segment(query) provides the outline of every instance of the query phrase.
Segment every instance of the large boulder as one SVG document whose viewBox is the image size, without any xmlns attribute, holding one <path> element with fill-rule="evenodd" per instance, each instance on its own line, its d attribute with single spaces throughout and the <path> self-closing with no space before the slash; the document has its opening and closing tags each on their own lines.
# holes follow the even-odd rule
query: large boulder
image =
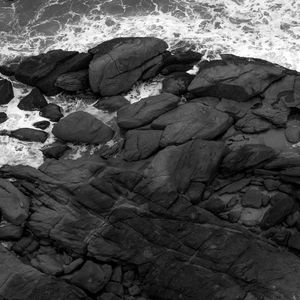
<svg viewBox="0 0 300 300">
<path fill-rule="evenodd" d="M 0 77 L 0 105 L 6 104 L 10 102 L 13 99 L 14 95 L 13 89 L 12 87 L 12 83 L 9 81 L 5 79 L 1 79 Z"/>
<path fill-rule="evenodd" d="M 162 63 L 163 58 L 161 54 L 167 49 L 168 45 L 164 41 L 157 38 L 149 37 L 144 37 L 140 38 L 120 38 L 105 42 L 89 52 L 95 53 L 95 55 L 89 66 L 89 77 L 90 85 L 94 93 L 100 94 L 103 96 L 109 96 L 116 95 L 129 90 L 133 85 L 137 81 L 146 73 L 154 67 Z"/>
<path fill-rule="evenodd" d="M 62 140 L 66 142 L 78 143 L 97 144 L 105 143 L 110 140 L 111 140 L 114 134 L 113 130 L 102 122 L 90 114 L 82 111 L 78 111 L 70 114 L 64 118 L 60 120 L 57 124 L 55 124 L 52 131 L 55 137 Z"/>
<path fill-rule="evenodd" d="M 140 101 L 124 107 L 119 110 L 117 116 L 117 122 L 120 127 L 126 129 L 131 129 L 139 127 L 148 124 L 156 118 L 165 113 L 171 110 L 177 106 L 181 98 L 171 94 L 165 93 L 157 96 L 153 96 L 140 100 Z"/>
<path fill-rule="evenodd" d="M 255 96 L 261 94 L 275 81 L 281 78 L 285 75 L 285 69 L 282 67 L 259 59 L 245 58 L 232 55 L 221 55 L 222 60 L 203 62 L 199 65 L 199 71 L 195 79 L 193 80 L 188 89 L 190 92 L 199 96 L 211 96 L 239 101 L 247 101 Z"/>
</svg>

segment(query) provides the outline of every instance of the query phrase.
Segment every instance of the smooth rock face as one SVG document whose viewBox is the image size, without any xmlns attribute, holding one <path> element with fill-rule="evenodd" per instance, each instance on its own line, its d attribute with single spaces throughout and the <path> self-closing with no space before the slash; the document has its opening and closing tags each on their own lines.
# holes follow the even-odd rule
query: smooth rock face
<svg viewBox="0 0 300 300">
<path fill-rule="evenodd" d="M 193 93 L 199 96 L 206 96 L 221 97 L 242 102 L 250 99 L 264 92 L 268 88 L 270 84 L 284 76 L 284 68 L 261 60 L 240 57 L 232 55 L 221 55 L 222 60 L 201 63 L 199 67 L 199 71 L 196 77 L 189 86 L 188 90 Z"/>
<path fill-rule="evenodd" d="M 171 110 L 177 106 L 181 98 L 171 94 L 166 93 L 157 96 L 153 96 L 140 100 L 140 101 L 124 107 L 119 110 L 117 114 L 117 122 L 120 127 L 126 129 L 131 129 L 140 127 L 144 125 L 148 124 L 156 118 L 165 113 Z"/>
<path fill-rule="evenodd" d="M 51 121 L 54 122 L 58 122 L 63 116 L 61 108 L 57 104 L 51 103 L 49 103 L 40 110 L 40 115 L 45 118 L 47 118 Z"/>
<path fill-rule="evenodd" d="M 56 124 L 54 126 L 52 131 L 55 136 L 60 139 L 66 142 L 81 143 L 94 144 L 98 144 L 105 143 L 113 138 L 114 132 L 111 128 L 106 125 L 101 121 L 97 119 L 93 116 L 87 113 L 82 111 L 78 111 L 70 114 L 66 117 L 62 119 Z"/>
<path fill-rule="evenodd" d="M 39 110 L 46 106 L 48 104 L 45 98 L 42 94 L 39 89 L 35 88 L 34 88 L 28 95 L 21 99 L 18 105 L 18 108 L 22 110 L 30 111 Z"/>
<path fill-rule="evenodd" d="M 117 39 L 105 42 L 105 45 L 99 45 L 95 55 L 89 66 L 89 75 L 90 85 L 94 93 L 100 94 L 103 96 L 108 96 L 117 95 L 130 89 L 134 83 L 140 79 L 143 73 L 158 63 L 156 56 L 157 57 L 167 49 L 168 45 L 163 41 L 159 39 L 150 37 L 142 38 L 129 38 Z"/>
<path fill-rule="evenodd" d="M 16 130 L 10 131 L 4 131 L 0 132 L 0 135 L 5 135 L 18 139 L 22 141 L 33 142 L 37 142 L 44 143 L 47 139 L 49 135 L 48 134 L 48 133 L 43 131 L 30 128 L 21 128 Z"/>
<path fill-rule="evenodd" d="M 3 112 L 0 112 L 0 124 L 5 122 L 8 118 L 7 114 Z"/>
<path fill-rule="evenodd" d="M 116 111 L 117 111 L 123 107 L 131 103 L 124 97 L 122 96 L 113 96 L 111 97 L 107 97 L 98 101 L 94 106 L 99 109 L 110 112 L 110 113 Z"/>
<path fill-rule="evenodd" d="M 1 79 L 1 76 L 0 79 L 0 105 L 6 104 L 10 102 L 13 99 L 14 95 L 14 94 L 11 82 L 5 79 Z"/>
</svg>

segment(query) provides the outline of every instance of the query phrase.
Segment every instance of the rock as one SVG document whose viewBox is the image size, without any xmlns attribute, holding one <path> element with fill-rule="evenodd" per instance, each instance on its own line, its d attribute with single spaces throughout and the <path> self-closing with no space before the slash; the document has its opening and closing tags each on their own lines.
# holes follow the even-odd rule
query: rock
<svg viewBox="0 0 300 300">
<path fill-rule="evenodd" d="M 273 159 L 276 157 L 275 151 L 271 148 L 267 146 L 260 144 L 249 144 L 241 147 L 228 153 L 223 160 L 221 167 L 223 172 L 230 173 L 236 173 L 250 168 L 254 168 L 261 164 Z"/>
<path fill-rule="evenodd" d="M 111 266 L 106 264 L 102 265 L 96 264 L 91 261 L 86 261 L 82 267 L 77 271 L 76 271 L 70 275 L 66 276 L 66 279 L 72 283 L 72 284 L 76 285 L 89 292 L 95 294 L 102 290 L 105 285 L 107 284 L 110 279 L 112 272 Z"/>
<path fill-rule="evenodd" d="M 111 113 L 117 111 L 123 107 L 131 103 L 124 97 L 122 96 L 111 96 L 113 97 L 109 97 L 99 100 L 94 106 L 99 109 L 110 112 Z"/>
<path fill-rule="evenodd" d="M 161 74 L 166 76 L 167 75 L 174 73 L 183 72 L 185 72 L 192 69 L 193 68 L 193 64 L 171 64 L 165 67 L 161 70 Z"/>
<path fill-rule="evenodd" d="M 193 50 L 182 51 L 180 48 L 179 50 L 177 50 L 170 55 L 166 56 L 166 57 L 164 60 L 164 66 L 170 65 L 173 64 L 191 64 L 196 63 L 201 60 L 202 56 L 203 56 L 201 53 L 193 51 Z"/>
<path fill-rule="evenodd" d="M 192 80 L 193 80 L 194 76 L 186 73 L 173 73 L 172 75 L 164 79 L 162 83 L 162 92 L 165 93 L 170 93 L 176 95 L 181 95 L 186 93 L 188 87 Z"/>
<path fill-rule="evenodd" d="M 14 225 L 9 223 L 0 223 L 0 240 L 14 240 L 19 239 L 22 237 L 23 229 L 21 226 Z"/>
<path fill-rule="evenodd" d="M 0 207 L 1 213 L 4 219 L 14 225 L 21 225 L 27 219 L 29 212 L 29 208 L 30 202 L 28 198 L 16 188 L 13 184 L 6 180 L 0 178 Z"/>
<path fill-rule="evenodd" d="M 131 296 L 138 296 L 136 295 L 140 294 L 141 290 L 137 285 L 133 285 L 133 286 L 128 288 L 128 291 Z"/>
<path fill-rule="evenodd" d="M 52 132 L 54 136 L 66 142 L 78 143 L 97 144 L 105 143 L 110 140 L 111 140 L 114 134 L 113 130 L 102 122 L 90 114 L 82 111 L 79 111 L 72 113 L 62 119 L 56 124 L 54 126 Z"/>
<path fill-rule="evenodd" d="M 111 275 L 111 280 L 115 282 L 121 282 L 122 280 L 122 267 L 120 266 L 116 266 L 113 270 L 112 277 Z"/>
<path fill-rule="evenodd" d="M 67 274 L 71 273 L 77 269 L 78 269 L 83 265 L 84 261 L 82 258 L 78 258 L 76 259 L 68 265 L 66 265 L 62 266 L 64 267 L 64 273 Z"/>
<path fill-rule="evenodd" d="M 260 225 L 262 229 L 267 229 L 282 222 L 293 210 L 294 208 L 294 202 L 292 198 L 291 199 L 288 195 L 279 192 L 271 198 L 271 206 L 266 213 Z"/>
<path fill-rule="evenodd" d="M 203 204 L 206 210 L 207 210 L 215 214 L 218 214 L 227 210 L 226 203 L 222 201 L 222 199 L 215 197 L 213 197 L 204 203 Z"/>
<path fill-rule="evenodd" d="M 90 51 L 92 53 L 96 53 L 89 67 L 89 79 L 91 88 L 94 92 L 102 95 L 103 96 L 113 96 L 129 90 L 135 82 L 139 80 L 145 72 L 154 66 L 162 62 L 162 58 L 161 54 L 165 51 L 168 46 L 165 42 L 157 38 L 148 37 L 138 38 L 120 38 L 105 42 Z"/>
<path fill-rule="evenodd" d="M 14 97 L 14 94 L 12 84 L 11 82 L 5 79 L 1 79 L 1 76 L 0 79 L 0 105 L 4 105 L 9 103 Z"/>
<path fill-rule="evenodd" d="M 55 142 L 55 143 L 48 145 L 40 150 L 42 151 L 45 157 L 50 158 L 59 159 L 66 151 L 70 149 L 68 146 L 59 142 Z"/>
<path fill-rule="evenodd" d="M 300 250 L 300 233 L 294 233 L 296 234 L 292 234 L 288 241 L 288 246 L 293 249 L 298 250 Z"/>
<path fill-rule="evenodd" d="M 116 295 L 112 293 L 102 293 L 101 296 L 97 297 L 97 300 L 122 300 L 122 298 L 121 298 Z"/>
<path fill-rule="evenodd" d="M 163 147 L 174 144 L 180 144 L 195 138 L 200 138 L 210 140 L 220 135 L 230 127 L 232 123 L 232 119 L 227 114 L 220 112 L 209 106 L 205 105 L 200 102 L 196 102 L 192 103 L 188 103 L 181 105 L 174 109 L 160 116 L 152 122 L 151 127 L 155 129 L 164 129 L 160 144 Z"/>
<path fill-rule="evenodd" d="M 48 119 L 53 122 L 58 122 L 63 116 L 61 107 L 55 104 L 51 103 L 47 105 L 40 110 L 40 115 L 43 117 Z"/>
<path fill-rule="evenodd" d="M 290 143 L 294 144 L 299 142 L 300 140 L 300 121 L 298 120 L 295 120 L 287 122 L 287 126 L 285 130 L 285 134 L 286 138 Z"/>
<path fill-rule="evenodd" d="M 278 180 L 269 179 L 265 179 L 264 181 L 264 185 L 265 187 L 268 191 L 272 191 L 276 190 L 279 186 L 280 185 L 280 181 Z"/>
<path fill-rule="evenodd" d="M 49 134 L 43 131 L 30 128 L 22 128 L 20 129 L 19 129 L 11 131 L 4 130 L 0 131 L 0 135 L 6 135 L 23 141 L 32 142 L 37 142 L 44 143 L 47 139 Z"/>
<path fill-rule="evenodd" d="M 55 86 L 62 89 L 63 90 L 73 92 L 79 91 L 83 91 L 89 88 L 89 82 L 88 71 L 86 68 L 85 70 L 81 70 L 79 71 L 66 73 L 61 75 L 57 77 L 55 82 Z"/>
<path fill-rule="evenodd" d="M 124 289 L 121 283 L 114 282 L 110 282 L 105 286 L 105 290 L 108 292 L 110 292 L 114 294 L 122 297 L 124 294 Z"/>
<path fill-rule="evenodd" d="M 52 96 L 62 91 L 54 85 L 58 77 L 63 74 L 81 70 L 83 69 L 87 69 L 92 56 L 86 53 L 79 53 L 75 51 L 52 50 L 44 54 L 28 57 L 21 62 L 18 67 L 15 74 L 16 79 L 26 84 L 38 87 L 42 92 L 48 96 Z"/>
<path fill-rule="evenodd" d="M 179 104 L 180 98 L 174 95 L 165 93 L 157 96 L 153 96 L 143 99 L 138 102 L 126 106 L 120 109 L 117 114 L 117 122 L 120 127 L 126 129 L 131 129 L 139 127 L 150 123 L 156 118 L 174 108 Z"/>
<path fill-rule="evenodd" d="M 0 112 L 0 124 L 5 122 L 8 118 L 7 114 L 3 112 Z"/>
<path fill-rule="evenodd" d="M 266 131 L 272 128 L 272 125 L 268 122 L 267 121 L 260 118 L 251 113 L 247 113 L 246 115 L 235 123 L 235 129 L 240 130 L 245 133 L 258 133 Z"/>
<path fill-rule="evenodd" d="M 259 59 L 245 58 L 232 55 L 221 55 L 222 60 L 216 61 L 206 61 L 199 64 L 199 71 L 195 78 L 190 85 L 188 89 L 190 92 L 199 96 L 210 96 L 229 99 L 244 102 L 264 92 L 270 85 L 272 83 L 284 76 L 284 68 Z"/>
<path fill-rule="evenodd" d="M 35 127 L 43 130 L 47 129 L 50 125 L 50 122 L 48 121 L 39 121 L 37 122 L 36 122 L 32 125 Z"/>
<path fill-rule="evenodd" d="M 262 206 L 263 202 L 263 198 L 268 197 L 259 190 L 254 188 L 251 188 L 243 195 L 242 200 L 242 204 L 244 207 L 259 208 Z"/>
<path fill-rule="evenodd" d="M 255 226 L 260 224 L 265 212 L 265 210 L 258 209 L 252 208 L 244 208 L 241 213 L 240 217 L 239 222 L 246 226 Z"/>
<path fill-rule="evenodd" d="M 33 88 L 31 92 L 28 95 L 21 99 L 18 105 L 18 108 L 22 110 L 29 111 L 39 110 L 43 108 L 48 104 L 45 98 L 42 94 L 38 88 Z"/>
<path fill-rule="evenodd" d="M 63 268 L 62 264 L 54 257 L 49 255 L 43 254 L 39 254 L 32 261 L 31 259 L 31 264 L 38 269 L 44 273 L 51 275 L 57 276 L 62 274 L 64 269 Z"/>
<path fill-rule="evenodd" d="M 243 178 L 243 179 L 236 181 L 225 186 L 225 187 L 218 191 L 218 194 L 221 195 L 227 193 L 232 194 L 230 193 L 235 193 L 239 191 L 245 187 L 250 184 L 251 180 L 252 179 L 247 178 Z"/>
<path fill-rule="evenodd" d="M 159 148 L 160 139 L 163 131 L 157 130 L 131 130 L 126 133 L 125 140 L 124 149 L 122 153 L 124 159 L 128 161 L 132 161 L 144 159 L 150 156 L 156 152 Z"/>
</svg>

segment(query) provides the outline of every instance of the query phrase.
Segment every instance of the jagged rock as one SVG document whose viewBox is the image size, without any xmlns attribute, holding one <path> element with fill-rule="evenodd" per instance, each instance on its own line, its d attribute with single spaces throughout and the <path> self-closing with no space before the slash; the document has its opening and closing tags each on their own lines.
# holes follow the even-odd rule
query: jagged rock
<svg viewBox="0 0 300 300">
<path fill-rule="evenodd" d="M 298 120 L 287 121 L 287 126 L 285 130 L 285 134 L 286 138 L 289 142 L 294 144 L 299 142 L 300 140 L 300 121 Z"/>
<path fill-rule="evenodd" d="M 112 269 L 110 265 L 104 264 L 105 265 L 96 264 L 91 261 L 86 261 L 82 267 L 77 271 L 70 275 L 66 276 L 66 279 L 72 283 L 72 284 L 76 285 L 89 292 L 95 294 L 102 290 L 105 285 L 107 284 L 110 279 L 112 273 Z"/>
<path fill-rule="evenodd" d="M 181 105 L 174 109 L 160 116 L 152 122 L 151 127 L 155 129 L 164 129 L 160 144 L 163 147 L 174 144 L 180 144 L 195 138 L 200 138 L 210 140 L 220 135 L 230 127 L 232 123 L 232 119 L 226 114 L 215 109 L 200 102 L 195 102 L 191 103 L 188 103 Z"/>
<path fill-rule="evenodd" d="M 50 158 L 59 159 L 66 151 L 70 149 L 70 147 L 66 145 L 59 142 L 55 142 L 55 143 L 48 145 L 44 148 L 42 148 L 43 155 L 48 158 Z"/>
<path fill-rule="evenodd" d="M 8 118 L 7 114 L 3 112 L 0 112 L 0 124 L 5 122 Z"/>
<path fill-rule="evenodd" d="M 0 105 L 4 105 L 9 103 L 14 97 L 14 91 L 13 93 L 12 83 L 9 81 L 5 79 L 1 79 L 1 76 L 0 78 Z"/>
<path fill-rule="evenodd" d="M 21 238 L 23 231 L 23 227 L 8 223 L 1 224 L 0 222 L 0 240 L 13 240 Z"/>
<path fill-rule="evenodd" d="M 48 121 L 39 121 L 37 122 L 36 122 L 32 125 L 35 127 L 43 130 L 47 129 L 50 125 L 50 122 Z"/>
<path fill-rule="evenodd" d="M 97 144 L 105 143 L 113 138 L 114 132 L 112 129 L 96 118 L 92 115 L 88 113 L 81 111 L 76 112 L 72 113 L 67 116 L 54 125 L 52 132 L 53 132 L 54 136 L 66 142 L 78 143 Z"/>
<path fill-rule="evenodd" d="M 94 93 L 98 93 L 104 96 L 108 96 L 117 95 L 130 89 L 136 81 L 138 81 L 146 71 L 161 63 L 163 58 L 161 54 L 166 50 L 168 46 L 164 41 L 157 38 L 148 37 L 138 38 L 119 38 L 107 41 L 91 50 L 90 51 L 91 53 L 95 53 L 94 57 L 89 66 L 89 77 L 90 85 Z"/>
<path fill-rule="evenodd" d="M 259 144 L 248 144 L 250 145 L 245 145 L 227 154 L 224 159 L 221 166 L 223 172 L 230 173 L 234 173 L 251 168 L 254 168 L 259 165 L 270 160 L 275 159 L 276 155 L 273 149 L 267 146 Z"/>
<path fill-rule="evenodd" d="M 89 88 L 89 84 L 88 69 L 84 69 L 86 70 L 81 70 L 79 71 L 66 73 L 61 75 L 57 77 L 55 82 L 55 86 L 60 88 L 63 90 L 74 92 L 77 91 L 83 91 Z"/>
<path fill-rule="evenodd" d="M 128 161 L 132 161 L 144 159 L 155 153 L 159 148 L 160 139 L 163 131 L 157 130 L 131 130 L 126 133 L 124 149 L 122 153 L 124 159 Z"/>
<path fill-rule="evenodd" d="M 66 73 L 87 69 L 92 56 L 86 53 L 79 53 L 75 51 L 52 50 L 44 54 L 28 57 L 21 62 L 16 70 L 15 75 L 16 79 L 26 84 L 38 87 L 42 92 L 48 96 L 52 96 L 62 91 L 54 85 L 59 76 Z"/>
<path fill-rule="evenodd" d="M 0 131 L 0 135 L 4 135 L 12 137 L 23 141 L 34 142 L 38 142 L 43 143 L 47 140 L 48 136 L 48 133 L 43 131 L 30 128 L 22 128 L 15 130 L 11 131 L 5 130 Z"/>
<path fill-rule="evenodd" d="M 109 97 L 99 100 L 94 106 L 99 109 L 110 112 L 110 113 L 116 111 L 129 104 L 131 103 L 124 97 L 122 96 L 111 96 L 113 97 Z"/>
<path fill-rule="evenodd" d="M 58 122 L 63 116 L 61 107 L 56 104 L 52 103 L 50 103 L 48 104 L 40 110 L 40 115 L 45 118 L 46 118 L 53 122 Z"/>
<path fill-rule="evenodd" d="M 251 113 L 247 113 L 246 115 L 235 123 L 235 128 L 245 133 L 258 133 L 263 132 L 268 130 L 273 127 L 272 126 L 269 122 L 258 117 Z"/>
<path fill-rule="evenodd" d="M 157 96 L 153 96 L 143 99 L 138 102 L 126 106 L 120 109 L 117 114 L 117 122 L 120 127 L 126 129 L 131 129 L 139 127 L 148 124 L 156 118 L 165 113 L 171 110 L 177 106 L 181 98 L 171 94 L 166 93 Z"/>
<path fill-rule="evenodd" d="M 195 78 L 190 85 L 188 89 L 190 92 L 199 96 L 210 96 L 229 99 L 244 102 L 262 93 L 275 81 L 284 76 L 284 68 L 282 67 L 259 59 L 245 58 L 227 54 L 221 56 L 222 60 L 208 62 L 206 61 L 199 64 L 199 71 Z"/>
<path fill-rule="evenodd" d="M 166 93 L 170 93 L 176 95 L 181 95 L 186 93 L 189 85 L 195 76 L 186 73 L 182 73 L 178 72 L 180 73 L 174 73 L 170 76 L 164 79 L 162 83 L 162 92 Z"/>
<path fill-rule="evenodd" d="M 39 110 L 43 108 L 48 104 L 45 98 L 38 88 L 33 88 L 31 92 L 19 101 L 18 108 L 22 110 L 29 111 Z"/>
<path fill-rule="evenodd" d="M 38 269 L 44 273 L 51 275 L 57 276 L 62 274 L 64 269 L 63 270 L 63 265 L 54 257 L 49 255 L 43 254 L 39 254 L 33 259 L 31 261 L 32 266 L 36 267 Z"/>
<path fill-rule="evenodd" d="M 288 195 L 279 192 L 271 198 L 271 206 L 265 214 L 260 226 L 264 229 L 267 229 L 282 222 L 293 210 L 294 208 L 294 202 L 292 198 L 291 199 Z"/>
<path fill-rule="evenodd" d="M 29 212 L 29 207 L 30 203 L 28 198 L 13 185 L 13 184 L 6 180 L 0 179 L 0 208 L 3 218 L 9 222 L 15 225 L 20 225 L 27 219 Z"/>
</svg>

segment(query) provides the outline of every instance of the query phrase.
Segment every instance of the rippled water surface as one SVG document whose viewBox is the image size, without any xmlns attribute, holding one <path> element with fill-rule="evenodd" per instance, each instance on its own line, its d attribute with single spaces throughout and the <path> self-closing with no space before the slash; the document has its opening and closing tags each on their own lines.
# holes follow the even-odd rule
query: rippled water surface
<svg viewBox="0 0 300 300">
<path fill-rule="evenodd" d="M 105 40 L 120 36 L 155 36 L 165 39 L 173 49 L 181 45 L 188 45 L 199 51 L 205 53 L 205 57 L 210 59 L 217 58 L 219 53 L 233 53 L 238 55 L 262 58 L 300 71 L 300 0 L 159 0 L 87 0 L 83 1 L 67 0 L 24 0 L 12 1 L 0 0 L 0 64 L 17 56 L 37 54 L 52 49 L 60 48 L 68 50 L 79 50 L 83 51 Z M 13 140 L 0 138 L 0 165 L 6 163 L 27 163 L 33 165 L 39 165 L 42 161 L 42 156 L 39 151 L 40 145 L 31 145 Z M 6 125 L 0 125 L 0 129 L 9 126 L 17 129 L 25 124 L 29 126 L 35 121 L 41 118 L 35 113 L 26 113 L 19 111 L 16 106 L 18 98 L 29 91 L 27 87 L 16 86 L 16 97 L 12 103 L 0 109 L 8 113 L 10 120 Z M 158 92 L 159 80 L 138 86 L 127 96 L 132 101 L 137 101 L 142 97 Z M 90 105 L 85 104 L 78 98 L 71 106 L 73 110 L 84 109 L 95 114 L 98 118 L 107 121 L 114 116 L 108 116 L 101 112 L 93 110 Z M 49 101 L 60 101 L 56 98 Z M 64 109 L 70 110 L 63 104 Z"/>
</svg>

